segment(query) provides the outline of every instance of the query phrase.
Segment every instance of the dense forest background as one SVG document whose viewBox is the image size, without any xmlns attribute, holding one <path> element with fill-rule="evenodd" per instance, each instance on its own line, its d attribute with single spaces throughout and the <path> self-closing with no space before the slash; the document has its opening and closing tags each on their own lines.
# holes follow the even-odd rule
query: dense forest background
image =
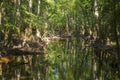
<svg viewBox="0 0 120 80">
<path fill-rule="evenodd" d="M 4 0 L 0 0 L 0 48 L 1 54 L 7 49 L 16 47 L 15 45 L 19 43 L 20 45 L 18 46 L 22 46 L 30 40 L 33 41 L 37 40 L 32 38 L 36 36 L 40 38 L 53 37 L 55 36 L 60 37 L 82 37 L 85 41 L 85 43 L 94 48 L 94 53 L 98 60 L 100 64 L 104 60 L 108 61 L 112 66 L 114 68 L 113 73 L 120 75 L 119 70 L 120 72 L 120 64 L 119 66 L 120 60 L 120 0 L 8 0 L 10 1 Z M 109 61 L 112 60 L 111 62 Z"/>
</svg>

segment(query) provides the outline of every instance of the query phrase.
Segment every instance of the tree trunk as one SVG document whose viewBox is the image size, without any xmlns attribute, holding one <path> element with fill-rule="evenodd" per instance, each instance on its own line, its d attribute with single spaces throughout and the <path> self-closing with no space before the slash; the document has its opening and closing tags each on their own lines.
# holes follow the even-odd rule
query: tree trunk
<svg viewBox="0 0 120 80">
<path fill-rule="evenodd" d="M 29 12 L 32 12 L 32 0 L 29 0 Z"/>
<path fill-rule="evenodd" d="M 40 5 L 41 1 L 39 0 L 38 1 L 38 8 L 37 12 L 38 18 L 40 15 Z"/>
<path fill-rule="evenodd" d="M 29 0 L 29 12 L 32 13 L 32 0 Z M 32 25 L 32 20 L 30 20 L 29 26 L 31 29 Z"/>
<path fill-rule="evenodd" d="M 2 12 L 1 7 L 2 5 L 0 3 L 0 26 L 1 28 L 1 24 L 2 16 Z"/>
<path fill-rule="evenodd" d="M 3 7 L 1 6 L 5 3 L 1 2 L 0 5 L 0 29 L 2 25 L 2 19 L 3 15 L 2 17 L 3 10 Z"/>
<path fill-rule="evenodd" d="M 15 26 L 19 26 L 20 22 L 20 8 L 21 0 L 14 0 L 15 8 L 15 21 L 14 19 Z"/>
<path fill-rule="evenodd" d="M 38 5 L 37 12 L 38 20 L 40 17 L 40 8 L 41 0 L 38 0 Z M 41 38 L 40 30 L 36 29 L 36 36 L 39 38 Z"/>
<path fill-rule="evenodd" d="M 116 20 L 117 22 L 116 18 L 117 20 L 116 9 L 116 1 L 117 0 L 113 1 L 113 22 L 112 26 L 114 31 L 113 30 L 115 39 L 116 42 L 117 50 L 117 56 L 118 60 L 120 56 L 120 50 L 119 52 L 120 47 L 119 46 L 119 41 L 117 31 L 117 24 Z"/>
</svg>

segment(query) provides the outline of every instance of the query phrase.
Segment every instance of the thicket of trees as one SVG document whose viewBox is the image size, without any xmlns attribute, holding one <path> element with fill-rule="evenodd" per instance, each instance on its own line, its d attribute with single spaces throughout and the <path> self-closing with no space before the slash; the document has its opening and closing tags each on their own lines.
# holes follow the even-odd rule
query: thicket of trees
<svg viewBox="0 0 120 80">
<path fill-rule="evenodd" d="M 14 36 L 14 34 L 18 35 L 22 35 L 26 33 L 26 28 L 27 29 L 31 29 L 33 33 L 37 31 L 37 30 L 40 31 L 40 35 L 44 37 L 45 33 L 52 35 L 58 35 L 62 36 L 67 35 L 72 35 L 76 36 L 83 35 L 83 36 L 93 40 L 98 44 L 103 44 L 113 46 L 115 46 L 115 51 L 113 55 L 115 56 L 115 61 L 116 59 L 117 63 L 120 61 L 119 56 L 120 58 L 120 0 L 8 0 L 10 1 L 5 0 L 1 0 L 0 3 L 0 45 L 1 43 L 0 49 L 10 44 L 10 42 Z"/>
<path fill-rule="evenodd" d="M 99 38 L 104 44 L 108 38 L 113 41 L 115 41 L 115 43 L 117 47 L 117 52 L 119 56 L 119 42 L 120 28 L 119 24 L 120 18 L 120 10 L 119 5 L 120 7 L 120 2 L 119 0 L 113 1 L 114 0 L 109 1 L 99 0 L 83 0 L 85 1 L 79 0 L 25 0 L 27 1 L 19 0 L 9 0 L 11 1 L 2 0 L 0 3 L 0 40 L 3 41 L 10 42 L 7 40 L 10 40 L 13 33 L 18 34 L 24 33 L 26 28 L 31 28 L 32 30 L 37 29 L 39 29 L 42 36 L 46 31 L 50 30 L 48 31 L 53 34 L 54 33 L 58 31 L 60 35 L 61 34 L 80 34 L 90 35 L 95 38 L 93 39 Z"/>
</svg>

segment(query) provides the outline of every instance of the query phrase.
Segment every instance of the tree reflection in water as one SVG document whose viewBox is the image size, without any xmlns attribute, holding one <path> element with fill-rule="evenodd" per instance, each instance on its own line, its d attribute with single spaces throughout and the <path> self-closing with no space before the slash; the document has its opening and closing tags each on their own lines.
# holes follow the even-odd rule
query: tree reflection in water
<svg viewBox="0 0 120 80">
<path fill-rule="evenodd" d="M 115 74 L 118 74 L 116 73 L 114 74 L 114 68 L 111 67 L 112 61 L 109 60 L 112 58 L 110 54 L 103 52 L 100 53 L 105 55 L 106 56 L 102 57 L 102 60 L 98 60 L 98 58 L 96 58 L 96 56 L 94 52 L 94 49 L 89 46 L 84 40 L 80 38 L 76 38 L 70 39 L 69 38 L 67 39 L 63 41 L 54 41 L 50 43 L 47 47 L 47 54 L 33 55 L 29 55 L 26 57 L 27 61 L 26 63 L 25 60 L 23 57 L 24 56 L 13 56 L 14 60 L 10 62 L 6 63 L 1 63 L 0 66 L 0 80 L 109 80 L 118 80 L 118 78 Z M 99 50 L 98 52 L 100 52 Z"/>
</svg>

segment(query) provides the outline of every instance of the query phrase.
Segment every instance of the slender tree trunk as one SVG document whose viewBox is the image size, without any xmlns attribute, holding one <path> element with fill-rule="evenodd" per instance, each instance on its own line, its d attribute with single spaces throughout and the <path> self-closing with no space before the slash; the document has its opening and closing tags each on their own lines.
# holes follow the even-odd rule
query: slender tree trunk
<svg viewBox="0 0 120 80">
<path fill-rule="evenodd" d="M 94 3 L 94 14 L 97 19 L 98 19 L 99 16 L 98 9 L 97 1 L 95 0 Z"/>
<path fill-rule="evenodd" d="M 21 0 L 14 0 L 14 5 L 15 9 L 13 17 L 14 17 L 14 22 L 15 26 L 19 27 L 18 26 L 20 27 L 21 22 L 20 24 L 20 8 Z"/>
<path fill-rule="evenodd" d="M 1 28 L 1 23 L 2 21 L 1 22 L 2 18 L 2 6 L 1 8 L 2 5 L 0 3 L 0 26 Z"/>
<path fill-rule="evenodd" d="M 1 2 L 0 5 L 0 29 L 2 25 L 3 11 L 4 11 L 3 8 L 3 4 L 5 3 Z"/>
<path fill-rule="evenodd" d="M 17 7 L 16 0 L 14 0 L 14 5 L 15 9 L 14 14 L 14 23 L 16 26 L 16 20 L 17 16 L 16 15 L 17 9 L 16 5 Z"/>
<path fill-rule="evenodd" d="M 29 0 L 29 12 L 32 13 L 32 0 Z M 31 19 L 30 21 L 29 26 L 31 29 L 32 25 L 32 23 L 31 25 L 32 21 Z"/>
<path fill-rule="evenodd" d="M 40 16 L 40 8 L 41 0 L 38 0 L 38 5 L 37 12 L 38 20 Z M 36 36 L 39 38 L 41 38 L 40 30 L 36 29 Z"/>
<path fill-rule="evenodd" d="M 39 0 L 38 1 L 38 8 L 37 12 L 38 18 L 40 15 L 40 5 L 41 1 Z"/>
<path fill-rule="evenodd" d="M 16 0 L 16 5 L 15 3 L 16 9 L 16 20 L 15 20 L 18 24 L 19 27 L 20 21 L 20 8 L 21 0 Z"/>
<path fill-rule="evenodd" d="M 44 28 L 43 37 L 47 36 L 48 32 L 47 30 L 48 28 L 48 24 L 47 20 L 48 14 L 48 8 L 49 7 L 45 6 L 46 7 L 46 11 L 44 13 L 44 20 L 45 18 Z"/>
<path fill-rule="evenodd" d="M 98 80 L 97 73 L 97 63 L 95 58 L 93 61 L 93 65 L 92 63 L 93 67 L 93 80 Z"/>
<path fill-rule="evenodd" d="M 32 0 L 29 0 L 29 12 L 32 12 Z"/>
<path fill-rule="evenodd" d="M 1 42 L 3 38 L 2 29 L 2 6 L 3 2 L 1 2 L 0 5 L 0 42 Z"/>
<path fill-rule="evenodd" d="M 120 49 L 118 36 L 117 31 L 117 25 L 116 21 L 117 17 L 116 12 L 116 1 L 117 0 L 113 1 L 113 25 L 112 26 L 114 31 L 112 32 L 114 32 L 114 36 L 116 41 L 117 49 L 117 57 L 119 60 L 120 54 L 120 50 L 118 49 Z"/>
</svg>

